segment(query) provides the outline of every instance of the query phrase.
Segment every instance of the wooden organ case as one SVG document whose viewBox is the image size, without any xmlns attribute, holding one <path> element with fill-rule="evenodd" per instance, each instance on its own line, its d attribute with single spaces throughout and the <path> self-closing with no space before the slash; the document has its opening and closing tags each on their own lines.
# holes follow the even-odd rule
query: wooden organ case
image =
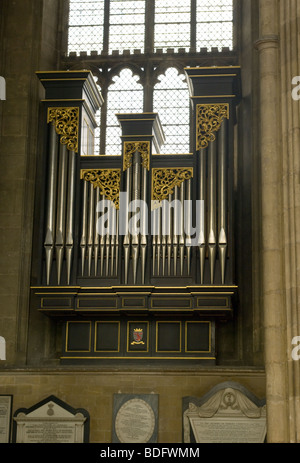
<svg viewBox="0 0 300 463">
<path fill-rule="evenodd" d="M 236 108 L 240 99 L 240 67 L 185 68 L 186 77 L 189 84 L 192 116 L 193 149 L 191 153 L 168 155 L 159 154 L 165 139 L 158 113 L 117 114 L 122 133 L 122 153 L 118 156 L 94 155 L 95 114 L 104 102 L 90 71 L 37 72 L 45 91 L 45 98 L 42 103 L 43 161 L 43 191 L 39 193 L 41 211 L 38 238 L 34 244 L 37 251 L 38 272 L 31 289 L 33 302 L 41 313 L 59 320 L 63 326 L 61 364 L 110 364 L 180 362 L 214 365 L 217 361 L 216 323 L 232 317 L 237 290 L 234 272 L 234 211 L 233 188 L 234 156 L 234 127 L 236 123 Z"/>
</svg>

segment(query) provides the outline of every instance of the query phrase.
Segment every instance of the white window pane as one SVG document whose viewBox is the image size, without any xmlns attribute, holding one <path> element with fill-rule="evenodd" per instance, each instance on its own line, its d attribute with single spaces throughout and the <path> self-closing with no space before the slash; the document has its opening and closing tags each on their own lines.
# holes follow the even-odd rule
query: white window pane
<svg viewBox="0 0 300 463">
<path fill-rule="evenodd" d="M 169 68 L 164 75 L 159 76 L 159 83 L 155 86 L 154 93 L 154 111 L 158 113 L 162 124 L 166 139 L 165 145 L 161 148 L 161 154 L 177 154 L 189 152 L 189 144 L 190 130 L 189 126 L 190 118 L 188 86 L 183 75 L 179 75 L 177 69 L 173 68 Z"/>
<path fill-rule="evenodd" d="M 229 47 L 229 50 L 233 48 L 233 0 L 219 0 L 215 1 L 201 0 L 197 0 L 197 49 L 206 48 L 210 51 L 212 47 L 217 48 L 220 50 L 224 47 Z"/>
<path fill-rule="evenodd" d="M 165 51 L 168 48 L 172 48 L 176 51 L 180 48 L 190 48 L 190 0 L 183 0 L 179 2 L 172 0 L 155 0 L 155 15 L 154 38 L 154 48 L 160 48 Z"/>
<path fill-rule="evenodd" d="M 69 5 L 69 20 L 68 43 L 68 53 L 73 52 L 79 53 L 83 51 L 89 52 L 94 51 L 98 51 L 100 54 L 103 47 L 103 35 L 104 13 L 104 0 L 93 1 L 81 0 L 70 0 Z"/>
<path fill-rule="evenodd" d="M 109 54 L 114 50 L 120 50 L 118 51 L 139 49 L 144 52 L 145 28 L 145 0 L 129 0 L 125 1 L 119 0 L 111 0 L 110 5 L 110 16 L 109 39 Z"/>
<path fill-rule="evenodd" d="M 114 82 L 109 88 L 107 99 L 107 120 L 106 143 L 105 153 L 109 155 L 121 155 L 121 129 L 117 119 L 116 114 L 121 113 L 139 113 L 143 112 L 143 89 L 142 85 L 138 83 L 139 77 L 134 75 L 130 69 L 123 69 L 118 76 L 114 77 Z"/>
</svg>

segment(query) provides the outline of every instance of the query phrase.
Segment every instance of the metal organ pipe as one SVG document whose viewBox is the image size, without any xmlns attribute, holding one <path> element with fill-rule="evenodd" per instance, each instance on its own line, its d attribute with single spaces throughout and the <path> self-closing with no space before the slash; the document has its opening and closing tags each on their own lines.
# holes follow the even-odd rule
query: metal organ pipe
<svg viewBox="0 0 300 463">
<path fill-rule="evenodd" d="M 225 120 L 220 128 L 218 150 L 219 179 L 219 188 L 218 211 L 218 243 L 219 255 L 221 270 L 221 274 L 222 284 L 224 284 L 225 278 L 226 255 L 227 247 L 227 184 L 226 180 L 227 176 L 227 161 L 226 157 L 227 149 L 227 121 Z"/>
<path fill-rule="evenodd" d="M 105 255 L 105 245 L 104 224 L 102 220 L 101 224 L 100 237 L 100 275 L 103 276 L 104 263 Z M 105 200 L 105 196 L 103 195 L 101 195 L 101 201 L 103 201 Z"/>
<path fill-rule="evenodd" d="M 68 195 L 67 200 L 66 223 L 66 254 L 67 276 L 67 284 L 70 284 L 71 271 L 73 248 L 74 245 L 73 240 L 74 214 L 75 192 L 75 180 L 76 170 L 75 168 L 76 164 L 75 151 L 69 151 L 68 181 Z"/>
<path fill-rule="evenodd" d="M 49 151 L 49 160 L 48 183 L 48 195 L 47 199 L 46 222 L 46 234 L 45 238 L 44 245 L 46 256 L 46 277 L 47 285 L 51 284 L 50 283 L 50 279 L 53 256 L 54 245 L 55 241 L 55 218 L 56 205 L 57 173 L 58 146 L 58 142 L 59 143 L 54 124 L 50 124 L 50 128 Z"/>
<path fill-rule="evenodd" d="M 180 187 L 180 196 L 181 210 L 180 225 L 179 246 L 180 267 L 180 274 L 182 277 L 184 270 L 184 259 L 185 245 L 184 224 L 184 217 L 185 197 L 186 193 L 185 188 L 185 182 L 183 182 Z"/>
<path fill-rule="evenodd" d="M 136 151 L 133 156 L 133 195 L 132 197 L 133 201 L 140 200 L 141 198 L 140 193 L 141 195 L 141 160 L 140 153 Z M 137 270 L 139 255 L 139 235 L 136 231 L 132 237 L 132 250 L 133 272 L 133 283 L 136 284 L 137 274 Z"/>
<path fill-rule="evenodd" d="M 200 165 L 199 188 L 199 199 L 204 202 L 204 207 L 206 207 L 206 171 L 207 153 L 207 149 L 200 149 Z M 205 228 L 206 230 L 205 223 L 203 225 L 203 233 L 199 233 L 198 244 L 199 253 L 200 261 L 200 279 L 202 285 L 204 281 L 205 254 L 206 253 L 205 244 L 206 246 L 205 236 Z M 206 214 L 204 214 L 204 222 L 206 218 Z"/>
<path fill-rule="evenodd" d="M 94 215 L 95 213 L 94 224 L 94 270 L 95 276 L 97 275 L 98 267 L 99 244 L 98 221 L 98 218 L 97 207 L 99 200 L 100 196 L 99 187 L 96 187 L 95 192 L 95 208 Z"/>
<path fill-rule="evenodd" d="M 208 150 L 208 249 L 209 253 L 210 273 L 211 284 L 213 284 L 214 280 L 215 263 L 216 255 L 216 235 L 217 231 L 216 227 L 217 223 L 216 216 L 217 218 L 216 211 L 216 186 L 217 188 L 216 169 L 217 144 L 216 141 L 210 143 Z"/>
<path fill-rule="evenodd" d="M 83 277 L 84 275 L 85 261 L 86 252 L 87 238 L 87 218 L 88 196 L 88 182 L 84 181 L 83 184 L 83 198 L 82 219 L 82 232 L 80 245 L 81 249 L 81 267 L 82 265 L 81 273 Z"/>
<path fill-rule="evenodd" d="M 89 194 L 88 215 L 88 236 L 87 240 L 88 262 L 88 276 L 91 276 L 91 269 L 93 253 L 94 235 L 94 226 L 95 204 L 95 191 L 94 187 L 92 183 L 90 183 L 89 186 Z"/>
<path fill-rule="evenodd" d="M 178 224 L 179 218 L 178 213 L 179 213 L 177 205 L 178 199 L 178 186 L 175 186 L 174 195 L 175 206 L 173 216 L 173 256 L 174 276 L 178 275 L 177 274 L 177 265 L 178 245 Z"/>
<path fill-rule="evenodd" d="M 146 257 L 147 243 L 147 239 L 146 235 L 147 231 L 144 227 L 146 226 L 147 220 L 147 211 L 145 207 L 144 206 L 141 212 L 141 225 L 142 229 L 141 236 L 141 263 L 142 269 L 141 273 L 142 279 L 142 284 L 144 284 L 145 280 L 145 273 Z M 142 167 L 142 174 L 141 193 L 142 205 L 146 204 L 147 196 L 147 169 L 144 167 Z"/>
<path fill-rule="evenodd" d="M 124 276 L 125 284 L 129 283 L 128 282 L 129 269 L 130 247 L 130 235 L 129 230 L 128 230 L 124 238 L 123 244 L 124 250 Z M 130 202 L 131 198 L 131 184 L 132 170 L 132 166 L 131 166 L 127 169 L 126 174 L 126 191 L 128 195 L 128 199 Z M 127 203 L 126 206 L 126 218 L 129 218 L 128 207 Z"/>
<path fill-rule="evenodd" d="M 60 144 L 59 162 L 58 187 L 57 209 L 56 230 L 56 236 L 55 247 L 56 251 L 57 271 L 57 281 L 60 285 L 61 277 L 63 260 L 65 245 L 65 224 L 66 216 L 65 218 L 66 202 L 67 178 L 67 167 L 68 153 L 67 149 L 65 145 Z"/>
</svg>

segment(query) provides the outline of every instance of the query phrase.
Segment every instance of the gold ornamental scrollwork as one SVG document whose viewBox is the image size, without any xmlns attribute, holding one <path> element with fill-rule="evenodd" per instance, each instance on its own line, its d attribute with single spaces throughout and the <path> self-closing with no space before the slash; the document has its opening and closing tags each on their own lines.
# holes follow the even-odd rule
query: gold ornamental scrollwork
<svg viewBox="0 0 300 463">
<path fill-rule="evenodd" d="M 196 150 L 204 149 L 208 147 L 209 143 L 215 141 L 216 138 L 215 133 L 219 130 L 224 119 L 229 119 L 229 103 L 220 103 L 216 104 L 198 104 L 196 108 Z"/>
<path fill-rule="evenodd" d="M 142 166 L 148 170 L 149 172 L 150 166 L 150 142 L 148 141 L 139 141 L 135 142 L 125 142 L 124 145 L 123 169 L 125 172 L 132 164 L 132 159 L 133 155 L 135 152 L 139 152 L 141 156 L 142 160 Z"/>
<path fill-rule="evenodd" d="M 49 107 L 48 112 L 47 123 L 54 123 L 57 135 L 60 135 L 60 140 L 61 144 L 65 144 L 70 151 L 78 152 L 78 144 L 79 122 L 79 107 Z"/>
<path fill-rule="evenodd" d="M 121 169 L 82 169 L 80 173 L 80 178 L 86 181 L 91 183 L 95 188 L 99 187 L 100 195 L 104 195 L 106 199 L 112 201 L 114 205 L 117 210 L 119 209 L 120 187 L 121 179 Z"/>
<path fill-rule="evenodd" d="M 180 187 L 182 183 L 186 180 L 193 178 L 193 168 L 153 168 L 152 171 L 152 200 L 160 202 L 168 198 L 170 194 L 173 194 L 176 186 Z"/>
</svg>

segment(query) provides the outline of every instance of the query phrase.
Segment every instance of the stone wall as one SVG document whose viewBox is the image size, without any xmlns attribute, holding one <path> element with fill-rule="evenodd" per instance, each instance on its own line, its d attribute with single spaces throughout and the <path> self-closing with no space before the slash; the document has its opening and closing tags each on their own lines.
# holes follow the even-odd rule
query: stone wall
<svg viewBox="0 0 300 463">
<path fill-rule="evenodd" d="M 11 364 L 24 362 L 26 356 L 32 245 L 34 202 L 37 158 L 39 153 L 37 147 L 39 103 L 42 96 L 40 86 L 35 72 L 42 68 L 56 69 L 57 61 L 57 43 L 58 0 L 18 0 L 14 1 L 2 0 L 1 6 L 0 75 L 6 79 L 6 101 L 0 101 L 0 161 L 1 165 L 0 200 L 0 241 L 1 245 L 0 260 L 0 333 L 6 339 L 7 349 L 7 362 Z"/>
<path fill-rule="evenodd" d="M 29 408 L 49 396 L 54 395 L 74 408 L 84 408 L 90 413 L 90 443 L 110 443 L 111 439 L 113 408 L 113 394 L 117 393 L 136 394 L 159 394 L 159 408 L 158 443 L 182 443 L 182 398 L 187 396 L 200 397 L 209 391 L 214 386 L 225 381 L 232 381 L 237 382 L 244 386 L 259 398 L 264 398 L 265 380 L 263 371 L 245 370 L 217 370 L 213 372 L 207 370 L 199 371 L 188 370 L 184 371 L 145 371 L 141 370 L 131 371 L 85 371 L 81 369 L 65 371 L 54 369 L 56 370 L 45 370 L 9 371 L 0 373 L 0 394 L 13 394 L 13 413 L 19 408 Z"/>
</svg>

